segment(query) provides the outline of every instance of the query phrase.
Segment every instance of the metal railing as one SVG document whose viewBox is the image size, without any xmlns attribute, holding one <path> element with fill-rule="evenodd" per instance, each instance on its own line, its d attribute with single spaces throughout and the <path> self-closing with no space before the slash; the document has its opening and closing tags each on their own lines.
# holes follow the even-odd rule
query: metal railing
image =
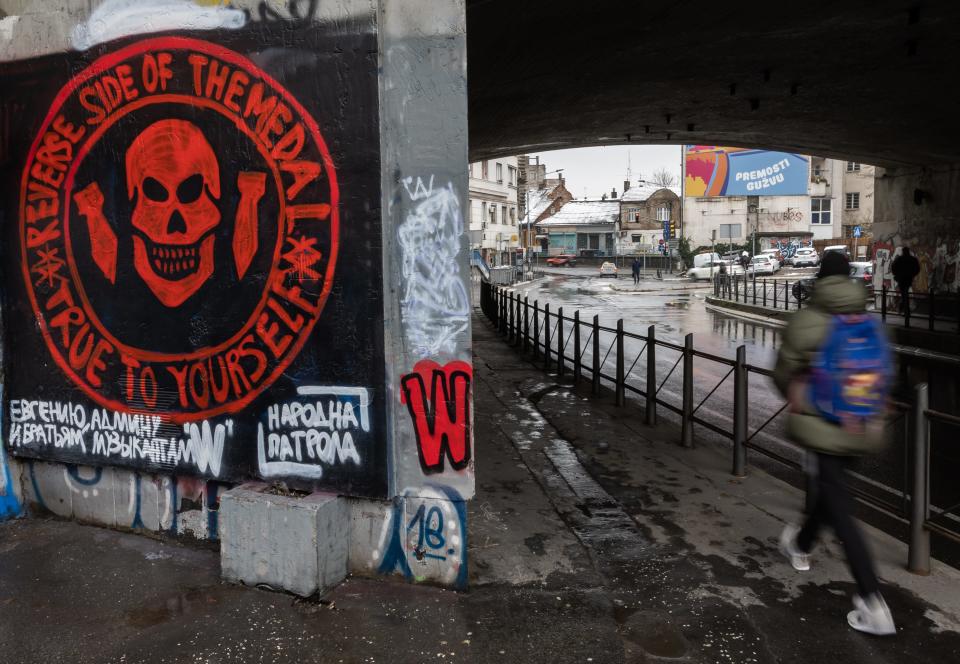
<svg viewBox="0 0 960 664">
<path fill-rule="evenodd" d="M 644 335 L 625 330 L 622 318 L 613 326 L 601 325 L 598 315 L 583 320 L 579 310 L 570 315 L 507 289 L 484 283 L 481 288 L 480 309 L 511 345 L 560 377 L 570 376 L 574 382 L 589 381 L 592 396 L 600 396 L 605 383 L 612 388 L 616 406 L 627 406 L 628 396 L 639 398 L 644 405 L 645 423 L 656 425 L 660 407 L 680 418 L 680 445 L 693 447 L 695 424 L 732 443 L 731 474 L 745 477 L 748 450 L 762 455 L 776 464 L 797 471 L 802 470 L 802 451 L 788 442 L 782 418 L 788 404 L 780 398 L 773 403 L 749 399 L 751 383 L 769 393 L 765 385 L 757 384 L 770 378 L 773 371 L 747 363 L 745 344 L 738 347 L 734 358 L 723 357 L 695 349 L 693 334 L 687 334 L 682 345 L 657 338 L 656 325 L 649 325 Z M 901 429 L 904 460 L 900 486 L 891 486 L 854 472 L 851 489 L 857 501 L 910 526 L 909 570 L 919 573 L 929 570 L 929 538 L 931 532 L 960 543 L 960 503 L 940 509 L 930 505 L 930 426 L 960 426 L 959 417 L 928 409 L 925 384 L 918 386 L 913 404 L 892 399 L 888 427 Z M 705 384 L 702 378 L 712 372 L 712 379 Z M 695 368 L 702 380 L 695 382 Z M 711 407 L 711 400 L 725 402 Z"/>
<path fill-rule="evenodd" d="M 890 290 L 885 286 L 878 290 L 869 290 L 868 302 L 873 306 L 867 310 L 881 316 L 885 323 L 893 315 L 901 316 L 905 328 L 916 326 L 916 318 L 929 330 L 950 331 L 960 334 L 960 295 L 953 293 L 939 293 L 932 291 L 925 293 L 909 293 L 904 307 L 898 290 Z M 714 297 L 730 301 L 782 311 L 792 311 L 801 309 L 810 292 L 810 278 L 793 280 L 765 279 L 755 279 L 748 275 L 715 275 L 713 282 Z"/>
</svg>

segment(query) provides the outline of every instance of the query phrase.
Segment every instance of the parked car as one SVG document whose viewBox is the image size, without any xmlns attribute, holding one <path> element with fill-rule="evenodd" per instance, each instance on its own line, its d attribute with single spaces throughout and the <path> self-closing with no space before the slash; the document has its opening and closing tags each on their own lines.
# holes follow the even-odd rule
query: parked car
<svg viewBox="0 0 960 664">
<path fill-rule="evenodd" d="M 618 279 L 618 269 L 616 265 L 611 262 L 603 262 L 599 269 L 600 276 L 613 276 Z"/>
<path fill-rule="evenodd" d="M 569 254 L 560 254 L 558 255 L 547 258 L 546 263 L 552 266 L 557 266 L 574 267 L 576 264 L 576 256 Z"/>
<path fill-rule="evenodd" d="M 798 248 L 792 258 L 792 265 L 795 267 L 800 267 L 811 266 L 816 267 L 820 261 L 820 257 L 816 250 L 808 247 Z"/>
<path fill-rule="evenodd" d="M 739 275 L 743 275 L 743 270 L 740 265 L 726 261 L 716 260 L 700 266 L 688 269 L 686 274 L 688 278 L 694 281 L 701 280 L 710 280 L 715 276 L 720 274 Z"/>
<path fill-rule="evenodd" d="M 737 251 L 732 251 L 724 253 L 721 257 L 721 260 L 726 261 L 731 261 L 735 262 L 739 261 L 741 256 L 741 252 Z"/>
<path fill-rule="evenodd" d="M 774 272 L 779 271 L 784 264 L 784 259 L 781 253 L 778 249 L 769 249 L 761 252 L 759 255 L 763 256 L 764 255 L 768 256 L 775 262 L 774 268 Z"/>
<path fill-rule="evenodd" d="M 851 278 L 862 281 L 866 287 L 872 287 L 873 273 L 874 268 L 873 263 L 869 262 L 850 262 Z"/>
<path fill-rule="evenodd" d="M 754 256 L 749 267 L 750 274 L 763 274 L 774 275 L 776 268 L 776 263 L 775 259 L 768 255 L 763 254 Z"/>
<path fill-rule="evenodd" d="M 692 281 L 698 281 L 702 280 L 709 281 L 719 274 L 721 265 L 726 266 L 726 274 L 743 274 L 743 268 L 738 265 L 734 268 L 729 262 L 715 260 L 690 268 L 687 272 L 687 277 Z M 733 268 L 737 270 L 737 273 L 732 272 Z"/>
<path fill-rule="evenodd" d="M 708 252 L 695 255 L 693 258 L 693 268 L 696 268 L 708 265 L 713 262 L 714 263 L 720 260 L 719 254 L 712 252 Z"/>
<path fill-rule="evenodd" d="M 849 248 L 845 245 L 832 245 L 824 248 L 823 252 L 825 256 L 827 253 L 834 252 L 842 253 L 849 260 L 851 258 Z"/>
</svg>

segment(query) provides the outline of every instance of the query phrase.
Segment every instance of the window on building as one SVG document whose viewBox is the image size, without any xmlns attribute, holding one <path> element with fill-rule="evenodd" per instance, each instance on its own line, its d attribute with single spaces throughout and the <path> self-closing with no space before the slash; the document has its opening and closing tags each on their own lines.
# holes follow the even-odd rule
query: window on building
<svg viewBox="0 0 960 664">
<path fill-rule="evenodd" d="M 633 243 L 637 243 L 642 244 L 643 240 L 643 236 L 640 234 L 632 234 L 631 236 L 631 240 Z"/>
<path fill-rule="evenodd" d="M 738 224 L 720 224 L 719 226 L 718 239 L 722 240 L 729 239 L 736 239 L 742 237 L 742 224 L 736 223 Z"/>
<path fill-rule="evenodd" d="M 506 224 L 508 220 L 508 214 L 507 207 L 508 206 L 505 205 L 501 206 L 501 223 Z"/>
<path fill-rule="evenodd" d="M 490 221 L 491 224 L 497 224 L 497 207 L 495 204 L 489 205 Z"/>
<path fill-rule="evenodd" d="M 487 206 L 486 202 L 481 202 L 481 219 L 483 222 L 485 227 L 487 220 Z"/>
<path fill-rule="evenodd" d="M 503 164 L 497 161 L 496 165 L 496 179 L 498 183 L 503 183 Z"/>
<path fill-rule="evenodd" d="M 811 224 L 832 224 L 831 213 L 831 208 L 832 200 L 829 198 L 811 198 Z"/>
<path fill-rule="evenodd" d="M 488 179 L 489 177 L 488 160 L 481 161 L 481 175 L 482 179 Z"/>
<path fill-rule="evenodd" d="M 670 208 L 668 207 L 662 206 L 657 208 L 656 213 L 656 217 L 658 221 L 670 221 Z"/>
<path fill-rule="evenodd" d="M 635 210 L 634 213 L 634 220 L 636 223 L 640 223 L 640 214 L 639 210 Z"/>
<path fill-rule="evenodd" d="M 848 161 L 846 164 L 846 172 L 859 172 L 861 169 L 861 164 L 857 162 L 852 162 Z"/>
<path fill-rule="evenodd" d="M 845 208 L 848 210 L 854 210 L 859 209 L 859 192 L 849 192 L 845 194 L 846 198 L 846 203 Z"/>
<path fill-rule="evenodd" d="M 511 224 L 512 225 L 516 224 L 517 216 L 517 212 L 516 208 L 512 207 L 510 207 L 509 212 L 509 216 Z"/>
<path fill-rule="evenodd" d="M 513 166 L 508 166 L 508 184 L 512 186 L 517 186 L 517 168 Z"/>
</svg>

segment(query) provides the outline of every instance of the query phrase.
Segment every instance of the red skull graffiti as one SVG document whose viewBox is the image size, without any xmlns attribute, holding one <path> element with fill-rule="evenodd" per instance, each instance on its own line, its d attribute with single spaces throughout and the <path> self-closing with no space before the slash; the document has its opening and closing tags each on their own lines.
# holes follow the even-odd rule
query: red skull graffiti
<svg viewBox="0 0 960 664">
<path fill-rule="evenodd" d="M 199 128 L 186 120 L 170 119 L 155 122 L 135 138 L 126 154 L 127 191 L 131 200 L 136 200 L 131 220 L 134 230 L 134 265 L 139 275 L 162 303 L 169 307 L 177 307 L 197 291 L 214 272 L 214 231 L 222 218 L 214 199 L 220 198 L 219 166 L 214 152 Z"/>
</svg>

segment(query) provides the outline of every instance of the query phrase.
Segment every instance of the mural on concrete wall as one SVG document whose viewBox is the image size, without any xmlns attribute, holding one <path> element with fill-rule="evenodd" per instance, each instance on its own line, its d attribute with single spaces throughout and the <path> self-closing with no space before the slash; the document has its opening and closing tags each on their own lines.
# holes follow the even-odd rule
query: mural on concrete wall
<svg viewBox="0 0 960 664">
<path fill-rule="evenodd" d="M 809 158 L 798 154 L 730 147 L 694 145 L 688 145 L 684 147 L 685 193 L 690 196 L 803 195 L 807 194 Z"/>
<path fill-rule="evenodd" d="M 913 282 L 911 291 L 923 293 L 933 290 L 939 293 L 960 293 L 960 240 L 939 240 L 933 243 L 903 241 L 898 233 L 893 237 L 875 242 L 873 246 L 873 256 L 875 277 L 874 282 L 876 288 L 886 287 L 891 293 L 891 300 L 896 297 L 892 268 L 893 261 L 900 255 L 903 246 L 908 246 L 920 263 L 920 272 Z"/>
<path fill-rule="evenodd" d="M 326 31 L 305 23 L 215 33 L 219 42 L 180 37 L 146 39 L 89 53 L 46 59 L 4 74 L 11 97 L 38 105 L 21 114 L 31 131 L 5 137 L 11 147 L 3 162 L 7 225 L 4 298 L 7 311 L 5 429 L 7 444 L 15 455 L 89 465 L 112 464 L 227 481 L 260 475 L 362 495 L 386 496 L 386 450 L 376 442 L 385 428 L 376 69 L 376 35 L 347 25 Z M 68 81 L 56 81 L 63 70 L 76 72 Z"/>
</svg>

